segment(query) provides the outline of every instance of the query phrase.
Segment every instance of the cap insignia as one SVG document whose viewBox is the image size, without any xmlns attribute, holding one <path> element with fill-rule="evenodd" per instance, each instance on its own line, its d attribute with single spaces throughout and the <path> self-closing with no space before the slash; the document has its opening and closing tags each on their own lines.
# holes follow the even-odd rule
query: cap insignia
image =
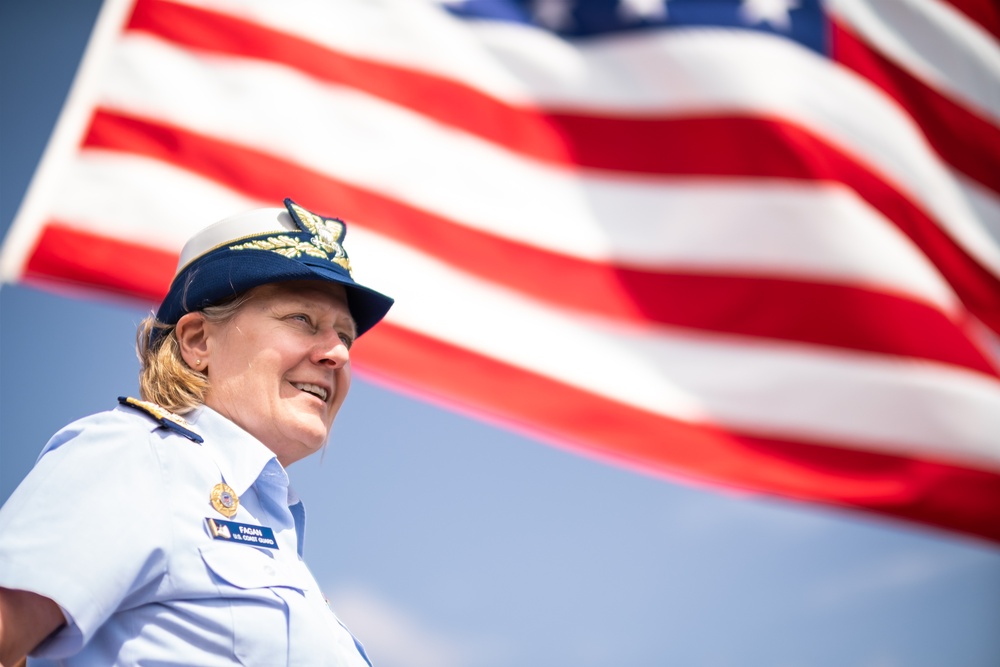
<svg viewBox="0 0 1000 667">
<path fill-rule="evenodd" d="M 231 246 L 230 250 L 256 249 L 275 252 L 289 258 L 296 259 L 304 255 L 328 260 L 340 266 L 351 274 L 350 262 L 346 252 L 341 244 L 346 232 L 344 223 L 336 218 L 325 218 L 306 210 L 289 199 L 283 200 L 293 219 L 302 231 L 313 235 L 306 241 L 287 235 L 272 236 L 266 239 L 258 239 Z"/>
</svg>

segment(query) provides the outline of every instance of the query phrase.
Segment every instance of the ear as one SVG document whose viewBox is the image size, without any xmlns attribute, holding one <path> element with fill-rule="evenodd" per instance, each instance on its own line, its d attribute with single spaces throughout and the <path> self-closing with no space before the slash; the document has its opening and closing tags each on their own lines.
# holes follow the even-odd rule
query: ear
<svg viewBox="0 0 1000 667">
<path fill-rule="evenodd" d="M 206 371 L 209 364 L 209 351 L 207 322 L 204 316 L 199 312 L 192 312 L 184 315 L 179 319 L 175 327 L 175 333 L 178 343 L 181 356 L 190 368 L 201 371 Z"/>
</svg>

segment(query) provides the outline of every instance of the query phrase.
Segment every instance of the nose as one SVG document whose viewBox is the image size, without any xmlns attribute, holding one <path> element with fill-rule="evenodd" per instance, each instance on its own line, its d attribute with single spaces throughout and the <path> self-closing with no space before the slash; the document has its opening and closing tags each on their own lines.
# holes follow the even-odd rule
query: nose
<svg viewBox="0 0 1000 667">
<path fill-rule="evenodd" d="M 339 333 L 335 331 L 330 331 L 320 337 L 314 349 L 313 360 L 317 363 L 338 368 L 342 367 L 348 363 L 350 358 L 349 350 L 347 346 L 340 337 Z"/>
</svg>

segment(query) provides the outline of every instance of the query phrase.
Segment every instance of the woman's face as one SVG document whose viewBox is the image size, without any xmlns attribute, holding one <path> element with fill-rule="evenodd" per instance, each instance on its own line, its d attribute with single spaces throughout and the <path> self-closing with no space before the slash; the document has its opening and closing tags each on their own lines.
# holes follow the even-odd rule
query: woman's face
<svg viewBox="0 0 1000 667">
<path fill-rule="evenodd" d="M 280 463 L 286 466 L 322 448 L 327 439 L 335 417 L 348 392 L 350 384 L 349 348 L 355 337 L 355 324 L 349 312 L 345 290 L 342 286 L 320 281 L 296 281 L 261 286 L 251 291 L 252 296 L 232 318 L 222 323 L 205 322 L 206 370 L 210 386 L 204 403 L 252 434 L 275 453 Z"/>
</svg>

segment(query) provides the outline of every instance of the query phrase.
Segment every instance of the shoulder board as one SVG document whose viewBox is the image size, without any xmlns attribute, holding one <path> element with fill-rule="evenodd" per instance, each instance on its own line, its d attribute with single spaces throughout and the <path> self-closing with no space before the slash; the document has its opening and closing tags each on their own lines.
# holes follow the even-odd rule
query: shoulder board
<svg viewBox="0 0 1000 667">
<path fill-rule="evenodd" d="M 129 397 L 118 397 L 119 404 L 131 407 L 145 413 L 154 419 L 162 427 L 175 432 L 197 443 L 203 443 L 203 438 L 192 429 L 191 425 L 186 420 L 154 403 Z"/>
</svg>

